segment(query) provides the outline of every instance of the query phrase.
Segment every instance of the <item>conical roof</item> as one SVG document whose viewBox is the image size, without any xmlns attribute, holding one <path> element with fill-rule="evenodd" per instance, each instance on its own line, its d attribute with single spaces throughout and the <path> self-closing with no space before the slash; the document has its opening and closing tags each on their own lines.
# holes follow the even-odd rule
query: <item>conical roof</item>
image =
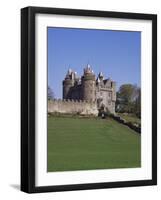
<svg viewBox="0 0 161 200">
<path fill-rule="evenodd" d="M 104 77 L 102 72 L 100 72 L 99 75 L 100 78 L 103 78 Z"/>
</svg>

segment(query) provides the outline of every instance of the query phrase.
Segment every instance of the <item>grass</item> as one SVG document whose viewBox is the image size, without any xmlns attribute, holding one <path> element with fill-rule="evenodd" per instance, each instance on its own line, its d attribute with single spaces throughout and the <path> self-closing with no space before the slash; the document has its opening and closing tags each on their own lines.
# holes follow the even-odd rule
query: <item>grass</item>
<svg viewBox="0 0 161 200">
<path fill-rule="evenodd" d="M 136 116 L 132 114 L 131 114 L 117 113 L 117 114 L 128 122 L 136 123 L 137 124 L 141 124 L 141 119 Z"/>
<path fill-rule="evenodd" d="M 135 132 L 127 127 L 117 122 L 112 119 L 107 119 L 89 118 L 91 119 L 64 117 L 48 117 L 48 152 L 47 159 L 48 172 L 57 171 L 68 171 L 79 170 L 98 169 L 119 168 L 123 168 L 140 167 L 141 163 L 141 139 L 140 135 Z"/>
</svg>

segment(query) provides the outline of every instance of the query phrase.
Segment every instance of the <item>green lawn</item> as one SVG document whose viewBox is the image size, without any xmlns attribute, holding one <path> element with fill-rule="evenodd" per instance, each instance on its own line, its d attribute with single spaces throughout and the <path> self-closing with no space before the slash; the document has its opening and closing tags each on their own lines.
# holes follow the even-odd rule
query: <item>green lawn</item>
<svg viewBox="0 0 161 200">
<path fill-rule="evenodd" d="M 112 119 L 99 119 L 95 118 L 87 119 L 75 117 L 48 117 L 48 158 L 47 162 L 48 168 L 48 172 L 57 171 L 81 170 L 96 169 L 121 168 L 140 167 L 141 165 L 141 136 L 129 128 L 117 122 Z"/>
</svg>

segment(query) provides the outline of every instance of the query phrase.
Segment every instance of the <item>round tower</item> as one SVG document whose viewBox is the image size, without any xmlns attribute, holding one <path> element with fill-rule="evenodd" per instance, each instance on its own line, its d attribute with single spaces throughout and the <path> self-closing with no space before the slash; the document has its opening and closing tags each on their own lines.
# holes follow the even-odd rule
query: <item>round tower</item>
<svg viewBox="0 0 161 200">
<path fill-rule="evenodd" d="M 69 69 L 65 78 L 63 81 L 63 99 L 71 99 L 70 94 L 70 90 L 72 86 L 73 88 L 74 82 L 73 77 L 73 73 L 71 69 Z"/>
<path fill-rule="evenodd" d="M 95 91 L 96 89 L 95 76 L 92 70 L 91 69 L 90 65 L 88 64 L 86 68 L 84 70 L 84 75 L 82 77 L 82 94 L 83 100 L 90 101 L 95 101 L 96 97 L 96 93 Z"/>
</svg>

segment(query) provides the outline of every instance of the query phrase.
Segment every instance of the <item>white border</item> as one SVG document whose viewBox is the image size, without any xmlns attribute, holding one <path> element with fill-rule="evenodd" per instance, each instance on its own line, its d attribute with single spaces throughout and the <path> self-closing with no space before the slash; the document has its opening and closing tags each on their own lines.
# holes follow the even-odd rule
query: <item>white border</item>
<svg viewBox="0 0 161 200">
<path fill-rule="evenodd" d="M 36 181 L 35 179 L 36 186 L 43 186 L 58 185 L 71 184 L 90 183 L 123 181 L 138 180 L 146 180 L 152 178 L 152 92 L 151 94 L 152 85 L 152 24 L 150 20 L 137 20 L 108 18 L 92 17 L 65 16 L 61 15 L 37 14 L 36 17 L 36 75 L 36 138 L 36 145 L 35 154 L 36 159 L 35 163 L 36 171 Z M 142 123 L 141 146 L 141 168 L 129 169 L 114 169 L 81 171 L 59 172 L 53 172 L 47 173 L 47 100 L 46 96 L 47 92 L 47 26 L 58 27 L 70 27 L 77 28 L 100 29 L 118 30 L 141 31 L 141 80 L 142 102 L 141 106 L 142 112 Z"/>
</svg>

